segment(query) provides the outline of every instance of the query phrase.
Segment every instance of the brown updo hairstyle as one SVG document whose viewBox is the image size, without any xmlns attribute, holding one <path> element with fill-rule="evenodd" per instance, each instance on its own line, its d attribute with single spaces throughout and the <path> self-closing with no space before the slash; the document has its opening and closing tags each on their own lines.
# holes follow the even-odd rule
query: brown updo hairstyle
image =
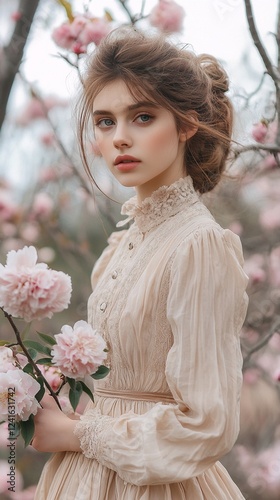
<svg viewBox="0 0 280 500">
<path fill-rule="evenodd" d="M 198 130 L 186 143 L 184 161 L 187 174 L 192 177 L 195 189 L 201 193 L 211 191 L 220 180 L 230 148 L 232 130 L 233 112 L 231 103 L 225 93 L 228 89 L 228 78 L 226 73 L 214 57 L 206 54 L 197 56 L 185 48 L 177 47 L 161 35 L 148 35 L 134 28 L 120 28 L 111 32 L 100 44 L 89 59 L 83 85 L 83 90 L 78 109 L 78 132 L 82 156 L 87 172 L 91 176 L 85 145 L 85 134 L 88 124 L 92 122 L 93 102 L 98 93 L 108 84 L 116 80 L 124 81 L 135 99 L 144 98 L 157 103 L 172 112 L 179 132 L 194 127 L 194 116 Z"/>
</svg>

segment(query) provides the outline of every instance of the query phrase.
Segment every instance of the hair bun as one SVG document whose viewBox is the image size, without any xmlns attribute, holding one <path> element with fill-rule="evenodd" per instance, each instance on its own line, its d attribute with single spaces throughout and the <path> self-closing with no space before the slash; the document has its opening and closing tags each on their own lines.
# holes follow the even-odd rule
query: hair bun
<svg viewBox="0 0 280 500">
<path fill-rule="evenodd" d="M 211 80 L 213 92 L 219 92 L 226 93 L 229 89 L 229 80 L 227 74 L 223 68 L 218 62 L 215 57 L 207 54 L 203 54 L 198 57 L 201 67 L 205 73 L 209 78 Z"/>
</svg>

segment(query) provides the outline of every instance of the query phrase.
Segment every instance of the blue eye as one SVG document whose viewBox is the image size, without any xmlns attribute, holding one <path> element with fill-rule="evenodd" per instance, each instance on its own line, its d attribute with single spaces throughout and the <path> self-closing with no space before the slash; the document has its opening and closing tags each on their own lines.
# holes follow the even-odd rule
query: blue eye
<svg viewBox="0 0 280 500">
<path fill-rule="evenodd" d="M 112 120 L 108 118 L 104 118 L 104 119 L 99 120 L 96 124 L 97 127 L 102 128 L 110 127 L 114 124 L 113 120 Z"/>
<path fill-rule="evenodd" d="M 144 123 L 148 122 L 152 119 L 151 115 L 144 113 L 140 115 L 136 118 L 141 122 L 139 123 Z"/>
</svg>

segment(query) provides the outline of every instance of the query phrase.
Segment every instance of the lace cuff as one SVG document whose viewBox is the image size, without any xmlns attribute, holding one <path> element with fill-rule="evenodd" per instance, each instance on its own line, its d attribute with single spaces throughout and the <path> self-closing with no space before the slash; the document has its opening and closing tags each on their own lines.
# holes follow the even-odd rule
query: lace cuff
<svg viewBox="0 0 280 500">
<path fill-rule="evenodd" d="M 98 462 L 103 463 L 106 461 L 104 458 L 106 448 L 108 448 L 108 436 L 107 431 L 111 427 L 114 420 L 112 417 L 101 414 L 100 410 L 95 409 L 87 411 L 84 415 L 82 415 L 80 420 L 76 425 L 74 429 L 74 434 L 79 438 L 82 451 L 87 458 L 95 458 Z"/>
</svg>

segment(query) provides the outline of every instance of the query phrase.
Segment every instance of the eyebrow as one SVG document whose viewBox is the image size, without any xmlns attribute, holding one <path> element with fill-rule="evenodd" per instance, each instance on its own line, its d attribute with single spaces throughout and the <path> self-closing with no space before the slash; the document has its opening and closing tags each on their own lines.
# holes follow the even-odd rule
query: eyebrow
<svg viewBox="0 0 280 500">
<path fill-rule="evenodd" d="M 150 101 L 143 101 L 130 105 L 127 107 L 128 111 L 135 110 L 139 108 L 146 107 L 154 108 L 158 108 L 159 106 L 158 104 Z M 111 111 L 105 110 L 96 110 L 93 112 L 93 116 L 100 115 L 113 114 Z"/>
</svg>

